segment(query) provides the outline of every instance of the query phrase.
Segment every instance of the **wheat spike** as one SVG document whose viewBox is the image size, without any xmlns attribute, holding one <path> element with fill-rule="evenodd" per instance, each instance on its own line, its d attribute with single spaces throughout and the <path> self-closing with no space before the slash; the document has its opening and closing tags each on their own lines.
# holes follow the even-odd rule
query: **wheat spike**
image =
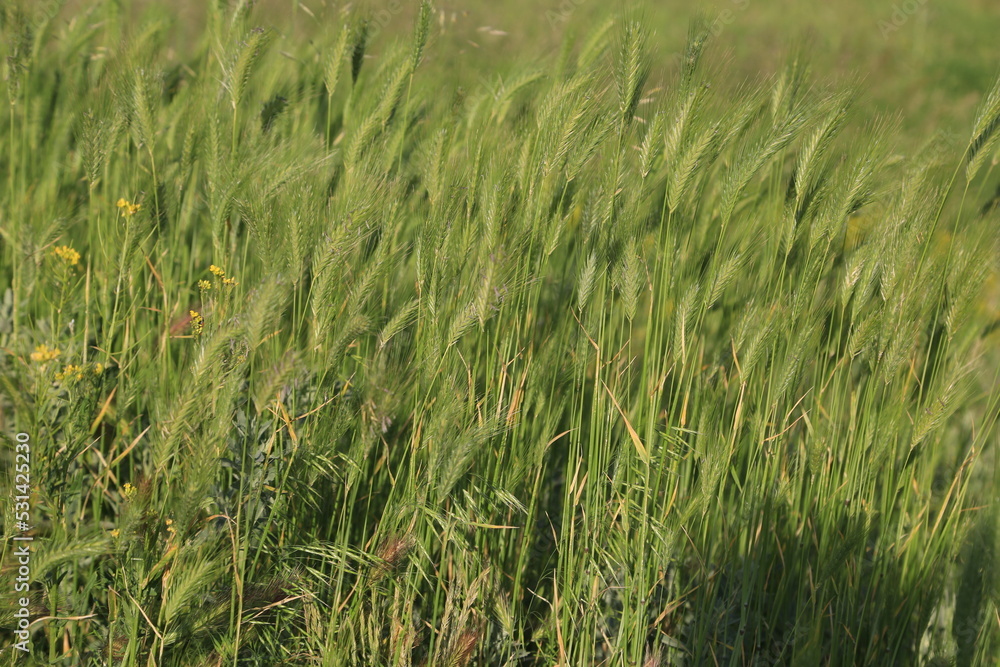
<svg viewBox="0 0 1000 667">
<path fill-rule="evenodd" d="M 324 83 L 328 97 L 333 95 L 339 81 L 340 75 L 345 59 L 350 33 L 349 28 L 345 25 L 341 29 L 334 47 L 330 53 L 325 63 L 324 70 Z"/>
<path fill-rule="evenodd" d="M 997 142 L 998 130 L 1000 126 L 1000 77 L 998 77 L 993 86 L 979 107 L 972 134 L 966 153 L 967 166 L 966 171 L 967 180 L 971 181 L 975 176 L 983 162 Z"/>
<path fill-rule="evenodd" d="M 625 19 L 618 45 L 618 58 L 616 62 L 615 78 L 619 96 L 619 120 L 625 127 L 631 123 L 642 94 L 642 90 L 649 75 L 651 67 L 646 51 L 647 36 L 639 20 Z"/>
</svg>

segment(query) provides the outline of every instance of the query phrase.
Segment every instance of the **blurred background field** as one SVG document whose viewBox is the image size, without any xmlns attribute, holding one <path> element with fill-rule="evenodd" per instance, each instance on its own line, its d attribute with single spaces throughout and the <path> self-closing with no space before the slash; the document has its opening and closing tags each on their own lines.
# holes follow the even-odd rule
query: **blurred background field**
<svg viewBox="0 0 1000 667">
<path fill-rule="evenodd" d="M 818 82 L 858 83 L 864 92 L 861 100 L 863 113 L 901 114 L 907 138 L 918 141 L 937 131 L 961 136 L 970 122 L 976 104 L 1000 68 L 1000 3 L 984 0 L 848 0 L 824 3 L 814 0 L 731 0 L 727 2 L 690 2 L 671 0 L 609 4 L 593 0 L 530 1 L 508 0 L 497 2 L 436 3 L 435 40 L 441 45 L 427 56 L 451 73 L 453 87 L 480 85 L 484 72 L 502 72 L 544 56 L 557 54 L 565 38 L 581 37 L 618 9 L 636 8 L 656 37 L 650 42 L 654 56 L 653 81 L 664 81 L 677 70 L 691 20 L 700 17 L 712 26 L 714 59 L 722 81 L 732 85 L 778 72 L 790 56 L 801 52 L 813 68 Z M 295 29 L 285 29 L 281 39 L 290 45 L 337 27 L 339 19 L 351 11 L 367 13 L 378 28 L 370 54 L 375 57 L 392 38 L 408 37 L 416 11 L 412 3 L 264 0 L 257 3 L 259 15 L 283 25 L 290 16 Z M 204 21 L 205 2 L 181 0 L 164 5 L 153 0 L 141 0 L 127 5 L 133 18 L 157 11 L 177 19 L 173 33 L 178 45 L 188 44 Z"/>
</svg>

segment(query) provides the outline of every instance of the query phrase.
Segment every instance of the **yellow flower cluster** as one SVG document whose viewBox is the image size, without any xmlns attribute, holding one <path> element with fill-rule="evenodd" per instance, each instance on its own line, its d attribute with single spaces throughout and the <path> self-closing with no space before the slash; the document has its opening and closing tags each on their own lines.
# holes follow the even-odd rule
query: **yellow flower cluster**
<svg viewBox="0 0 1000 667">
<path fill-rule="evenodd" d="M 194 335 L 199 336 L 203 332 L 204 326 L 204 320 L 200 313 L 190 309 L 189 314 L 191 318 L 190 322 Z"/>
<path fill-rule="evenodd" d="M 214 275 L 221 279 L 222 284 L 232 287 L 239 284 L 234 277 L 226 277 L 224 269 L 214 264 L 209 267 L 209 271 Z M 206 281 L 199 281 L 199 287 L 201 287 L 201 283 Z M 207 289 L 206 287 L 201 289 Z"/>
<path fill-rule="evenodd" d="M 60 246 L 53 249 L 53 254 L 62 260 L 68 265 L 74 266 L 78 264 L 80 258 L 80 254 L 76 250 L 69 246 Z"/>
<path fill-rule="evenodd" d="M 55 374 L 55 380 L 59 382 L 76 381 L 82 380 L 88 368 L 80 365 L 69 364 L 64 366 L 63 370 Z M 95 375 L 99 375 L 104 371 L 105 367 L 103 363 L 96 363 L 91 368 Z"/>
<path fill-rule="evenodd" d="M 50 349 L 48 346 L 43 344 L 36 347 L 34 352 L 30 354 L 30 359 L 35 362 L 44 363 L 55 359 L 60 356 L 61 352 L 58 348 L 54 348 Z"/>
<path fill-rule="evenodd" d="M 209 280 L 198 280 L 198 286 L 201 291 L 206 291 L 212 288 L 212 284 Z"/>
<path fill-rule="evenodd" d="M 116 203 L 116 205 L 126 217 L 132 216 L 141 209 L 141 204 L 134 204 L 123 198 L 120 198 Z"/>
<path fill-rule="evenodd" d="M 83 367 L 71 364 L 65 366 L 63 370 L 55 375 L 56 381 L 63 382 L 74 379 L 78 381 L 83 379 L 84 375 L 83 371 Z"/>
<path fill-rule="evenodd" d="M 126 482 L 123 487 L 123 494 L 126 500 L 130 500 L 134 497 L 137 492 L 137 488 L 130 483 Z"/>
</svg>

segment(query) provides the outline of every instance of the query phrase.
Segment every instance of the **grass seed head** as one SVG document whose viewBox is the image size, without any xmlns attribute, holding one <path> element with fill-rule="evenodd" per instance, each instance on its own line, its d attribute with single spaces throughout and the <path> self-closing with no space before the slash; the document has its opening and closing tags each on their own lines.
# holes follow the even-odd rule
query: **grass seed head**
<svg viewBox="0 0 1000 667">
<path fill-rule="evenodd" d="M 375 581 L 383 576 L 395 572 L 405 560 L 415 546 L 416 542 L 412 535 L 392 535 L 383 540 L 377 549 L 375 555 L 379 559 L 374 576 Z"/>
<path fill-rule="evenodd" d="M 481 632 L 477 630 L 466 630 L 456 639 L 453 649 L 449 657 L 448 662 L 449 667 L 466 667 L 471 659 L 481 636 Z"/>
</svg>

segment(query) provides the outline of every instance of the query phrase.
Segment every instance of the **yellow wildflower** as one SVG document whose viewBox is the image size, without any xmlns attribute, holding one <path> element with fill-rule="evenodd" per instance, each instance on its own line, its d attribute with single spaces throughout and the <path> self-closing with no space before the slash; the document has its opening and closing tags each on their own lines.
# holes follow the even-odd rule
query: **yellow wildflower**
<svg viewBox="0 0 1000 667">
<path fill-rule="evenodd" d="M 206 291 L 212 288 L 212 284 L 209 280 L 199 280 L 197 284 L 201 291 Z"/>
<path fill-rule="evenodd" d="M 123 487 L 123 494 L 126 499 L 130 499 L 136 494 L 137 490 L 131 483 L 126 482 Z"/>
<path fill-rule="evenodd" d="M 240 284 L 232 277 L 228 277 L 223 279 L 223 284 L 229 286 L 234 286 Z"/>
<path fill-rule="evenodd" d="M 220 267 L 216 265 L 212 264 L 209 268 L 210 272 L 219 277 L 222 278 L 225 276 L 225 271 Z"/>
<path fill-rule="evenodd" d="M 120 531 L 119 529 L 115 529 L 110 531 L 110 535 L 114 538 L 117 539 L 120 535 Z"/>
<path fill-rule="evenodd" d="M 101 363 L 97 363 L 94 367 L 94 371 L 95 375 L 100 375 L 103 371 L 105 366 Z"/>
<path fill-rule="evenodd" d="M 81 256 L 74 248 L 67 246 L 54 247 L 53 254 L 63 260 L 67 265 L 77 265 Z"/>
<path fill-rule="evenodd" d="M 121 198 L 116 202 L 116 206 L 120 209 L 122 209 L 122 213 L 127 217 L 133 215 L 141 209 L 141 204 L 134 204 L 123 198 Z"/>
<path fill-rule="evenodd" d="M 43 344 L 36 347 L 34 352 L 30 354 L 30 359 L 35 362 L 44 363 L 57 358 L 61 354 L 61 350 L 54 348 L 50 349 L 48 346 Z"/>
<path fill-rule="evenodd" d="M 191 319 L 190 323 L 193 331 L 196 336 L 200 335 L 204 328 L 204 319 L 197 311 L 191 310 L 189 312 Z"/>
<path fill-rule="evenodd" d="M 61 382 L 75 377 L 76 380 L 80 380 L 83 378 L 82 367 L 71 364 L 65 366 L 63 370 L 55 375 L 55 380 Z"/>
</svg>

